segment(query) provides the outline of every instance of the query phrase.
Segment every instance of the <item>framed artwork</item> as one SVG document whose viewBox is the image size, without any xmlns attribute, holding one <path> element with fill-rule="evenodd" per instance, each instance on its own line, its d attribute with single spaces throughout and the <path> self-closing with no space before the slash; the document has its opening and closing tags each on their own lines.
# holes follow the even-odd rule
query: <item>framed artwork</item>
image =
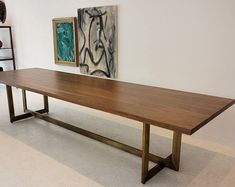
<svg viewBox="0 0 235 187">
<path fill-rule="evenodd" d="M 72 66 L 78 66 L 78 56 L 77 47 L 78 49 L 77 42 L 78 42 L 77 35 L 77 24 L 76 17 L 71 17 L 67 18 L 59 18 L 53 19 L 53 27 L 54 47 L 54 53 L 55 63 L 58 64 Z"/>
<path fill-rule="evenodd" d="M 86 74 L 104 77 L 113 78 L 117 78 L 118 51 L 118 43 L 117 20 L 117 6 L 105 6 L 101 7 L 95 7 L 78 9 L 78 31 L 79 39 L 78 37 L 79 58 L 80 72 Z"/>
</svg>

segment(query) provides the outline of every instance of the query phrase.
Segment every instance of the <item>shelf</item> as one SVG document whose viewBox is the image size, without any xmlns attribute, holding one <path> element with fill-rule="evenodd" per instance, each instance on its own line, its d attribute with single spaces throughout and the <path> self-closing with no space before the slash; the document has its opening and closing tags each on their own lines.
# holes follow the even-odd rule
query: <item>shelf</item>
<svg viewBox="0 0 235 187">
<path fill-rule="evenodd" d="M 0 57 L 0 61 L 9 61 L 14 59 L 11 57 Z"/>
<path fill-rule="evenodd" d="M 11 26 L 9 26 L 3 25 L 5 26 L 0 26 L 0 33 L 2 29 L 7 29 L 9 33 L 9 40 L 8 45 L 1 46 L 0 50 L 2 54 L 0 54 L 1 55 L 0 57 L 0 61 L 4 61 L 8 63 L 10 61 L 12 62 L 13 68 L 15 71 L 16 69 L 15 58 L 14 53 L 14 49 L 12 35 L 12 31 Z M 11 52 L 11 54 L 7 54 L 10 52 Z"/>
<path fill-rule="evenodd" d="M 0 26 L 0 28 L 10 28 L 12 26 Z"/>
</svg>

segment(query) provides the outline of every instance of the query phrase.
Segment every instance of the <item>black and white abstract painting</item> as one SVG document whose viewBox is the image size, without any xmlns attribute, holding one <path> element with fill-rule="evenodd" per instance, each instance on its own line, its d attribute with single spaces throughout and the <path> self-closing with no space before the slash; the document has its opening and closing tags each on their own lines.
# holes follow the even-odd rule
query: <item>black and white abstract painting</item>
<svg viewBox="0 0 235 187">
<path fill-rule="evenodd" d="M 117 78 L 118 49 L 117 38 L 118 37 L 117 30 L 117 6 L 104 6 L 102 7 L 94 7 L 88 8 L 78 9 L 78 31 L 79 61 L 80 69 L 81 73 L 98 76 L 112 78 Z"/>
</svg>

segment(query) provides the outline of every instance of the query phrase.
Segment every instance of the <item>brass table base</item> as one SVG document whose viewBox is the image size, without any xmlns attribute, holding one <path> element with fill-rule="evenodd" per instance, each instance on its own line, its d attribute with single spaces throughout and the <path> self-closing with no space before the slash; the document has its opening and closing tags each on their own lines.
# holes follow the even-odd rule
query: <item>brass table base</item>
<svg viewBox="0 0 235 187">
<path fill-rule="evenodd" d="M 10 119 L 11 123 L 34 116 L 35 117 L 46 121 L 54 124 L 77 133 L 95 140 L 111 146 L 137 156 L 142 157 L 142 170 L 141 181 L 143 184 L 145 183 L 165 167 L 178 171 L 179 169 L 180 158 L 181 144 L 181 133 L 177 132 L 174 132 L 173 137 L 172 150 L 172 154 L 165 158 L 162 158 L 153 154 L 149 153 L 150 135 L 150 124 L 143 123 L 142 151 L 133 147 L 119 142 L 103 136 L 94 133 L 78 127 L 72 125 L 52 118 L 46 115 L 49 111 L 48 96 L 43 96 L 44 105 L 44 109 L 36 111 L 29 110 L 27 106 L 26 91 L 22 90 L 24 114 L 16 116 L 14 110 L 14 105 L 12 91 L 12 87 L 7 85 L 7 92 L 9 111 Z M 149 161 L 156 163 L 156 166 L 149 170 Z"/>
</svg>

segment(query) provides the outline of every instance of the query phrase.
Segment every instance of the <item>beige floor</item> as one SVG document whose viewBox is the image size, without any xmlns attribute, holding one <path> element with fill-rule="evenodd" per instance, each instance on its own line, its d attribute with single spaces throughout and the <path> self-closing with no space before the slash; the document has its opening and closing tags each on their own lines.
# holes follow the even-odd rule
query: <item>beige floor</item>
<svg viewBox="0 0 235 187">
<path fill-rule="evenodd" d="M 140 182 L 140 178 L 141 160 L 136 157 L 89 139 L 47 123 L 37 119 L 32 119 L 10 124 L 8 118 L 6 96 L 4 87 L 0 85 L 0 116 L 1 120 L 0 125 L 0 187 L 32 187 L 36 186 L 45 187 L 63 186 L 67 187 L 82 186 L 143 186 Z M 189 186 L 210 186 L 214 187 L 219 186 L 235 186 L 235 107 L 233 107 L 191 137 L 187 136 L 183 137 L 181 165 L 180 171 L 176 172 L 169 169 L 164 169 L 144 186 L 157 186 L 161 187 L 170 186 L 176 186 L 180 187 Z M 51 110 L 50 115 L 69 122 L 77 124 L 85 128 L 134 146 L 140 147 L 141 137 L 140 123 L 104 113 L 52 99 L 50 99 L 50 104 Z M 152 128 L 151 143 L 151 151 L 162 156 L 166 156 L 170 152 L 171 140 L 171 132 L 156 127 Z M 41 97 L 34 94 L 28 94 L 32 109 L 41 108 Z M 20 90 L 14 89 L 14 96 L 17 113 L 21 112 L 21 97 Z"/>
</svg>

